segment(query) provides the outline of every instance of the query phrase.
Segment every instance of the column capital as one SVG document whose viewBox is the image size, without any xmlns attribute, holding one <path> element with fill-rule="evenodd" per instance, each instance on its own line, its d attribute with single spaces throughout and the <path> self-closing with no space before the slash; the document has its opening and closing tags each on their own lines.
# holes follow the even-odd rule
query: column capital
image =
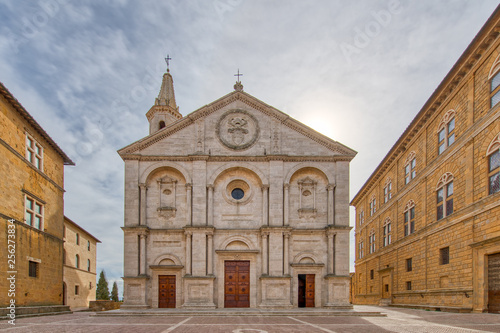
<svg viewBox="0 0 500 333">
<path fill-rule="evenodd" d="M 336 185 L 334 184 L 330 184 L 332 183 L 328 184 L 326 188 L 328 192 L 329 191 L 333 191 L 335 189 Z"/>
<path fill-rule="evenodd" d="M 141 239 L 146 239 L 147 238 L 147 234 L 145 233 L 139 233 L 140 240 Z"/>
<path fill-rule="evenodd" d="M 289 189 L 290 185 L 289 183 L 286 183 L 283 185 L 284 189 Z"/>
<path fill-rule="evenodd" d="M 193 233 L 193 231 L 191 230 L 184 230 L 184 234 L 187 236 L 191 236 Z"/>
<path fill-rule="evenodd" d="M 191 189 L 192 188 L 192 184 L 190 183 L 186 183 L 185 186 L 187 189 Z"/>
<path fill-rule="evenodd" d="M 146 190 L 147 188 L 147 187 L 146 183 L 139 183 L 138 185 L 141 189 Z"/>
<path fill-rule="evenodd" d="M 214 185 L 212 184 L 207 184 L 207 188 L 210 190 L 213 190 L 214 189 Z"/>
<path fill-rule="evenodd" d="M 269 231 L 265 230 L 266 231 L 262 230 L 261 231 L 261 236 L 267 236 L 271 233 Z"/>
<path fill-rule="evenodd" d="M 262 184 L 261 187 L 262 190 L 264 191 L 268 190 L 270 186 L 268 185 L 270 184 Z"/>
<path fill-rule="evenodd" d="M 326 229 L 326 234 L 328 238 L 331 238 L 337 234 L 337 232 L 335 230 L 329 229 L 327 231 Z"/>
<path fill-rule="evenodd" d="M 291 231 L 284 231 L 283 234 L 285 237 L 285 238 L 289 239 L 291 235 Z"/>
</svg>

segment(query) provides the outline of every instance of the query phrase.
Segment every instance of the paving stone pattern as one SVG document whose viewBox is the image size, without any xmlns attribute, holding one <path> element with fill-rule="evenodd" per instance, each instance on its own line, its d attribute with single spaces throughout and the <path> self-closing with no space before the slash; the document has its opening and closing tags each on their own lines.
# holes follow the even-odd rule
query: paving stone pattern
<svg viewBox="0 0 500 333">
<path fill-rule="evenodd" d="M 240 317 L 208 316 L 165 316 L 95 317 L 92 312 L 78 312 L 68 315 L 49 316 L 17 319 L 15 326 L 10 325 L 5 321 L 0 321 L 0 331 L 20 333 L 25 332 L 49 333 L 56 332 L 83 332 L 88 333 L 97 332 L 170 333 L 206 332 L 213 333 L 259 333 L 284 332 L 288 333 L 319 332 L 338 332 L 347 333 L 361 332 L 365 333 L 386 332 L 427 332 L 431 333 L 446 332 L 470 333 L 475 332 L 500 332 L 500 314 L 467 314 L 436 312 L 430 311 L 369 306 L 355 306 L 353 310 L 361 312 L 379 311 L 388 315 L 384 317 L 369 317 L 351 316 L 347 317 L 329 316 L 278 316 L 269 317 L 260 315 Z"/>
</svg>

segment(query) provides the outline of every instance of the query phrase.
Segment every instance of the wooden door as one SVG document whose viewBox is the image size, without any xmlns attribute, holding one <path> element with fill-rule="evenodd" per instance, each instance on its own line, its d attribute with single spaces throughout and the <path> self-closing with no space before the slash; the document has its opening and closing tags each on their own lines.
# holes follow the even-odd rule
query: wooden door
<svg viewBox="0 0 500 333">
<path fill-rule="evenodd" d="M 225 261 L 225 279 L 224 308 L 232 308 L 249 307 L 249 283 L 250 261 Z"/>
<path fill-rule="evenodd" d="M 391 296 L 390 285 L 390 281 L 389 276 L 383 276 L 382 279 L 382 298 L 390 298 Z"/>
<path fill-rule="evenodd" d="M 313 274 L 306 274 L 305 285 L 305 307 L 315 307 L 315 275 Z"/>
<path fill-rule="evenodd" d="M 158 279 L 159 289 L 158 294 L 159 292 L 159 296 L 158 307 L 161 308 L 176 308 L 176 279 L 175 275 L 160 275 Z"/>
<path fill-rule="evenodd" d="M 494 313 L 500 313 L 500 253 L 496 253 L 498 254 L 489 255 L 488 259 L 488 311 Z"/>
</svg>

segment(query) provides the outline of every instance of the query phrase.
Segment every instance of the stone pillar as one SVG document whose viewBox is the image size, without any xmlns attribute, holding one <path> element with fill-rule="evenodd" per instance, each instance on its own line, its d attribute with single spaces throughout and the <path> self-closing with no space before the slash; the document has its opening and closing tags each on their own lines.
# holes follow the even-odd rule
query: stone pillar
<svg viewBox="0 0 500 333">
<path fill-rule="evenodd" d="M 331 232 L 327 232 L 327 274 L 330 275 L 334 275 L 335 273 L 335 253 L 334 249 L 335 245 L 335 233 Z"/>
<path fill-rule="evenodd" d="M 186 224 L 188 225 L 192 225 L 192 184 L 188 183 L 184 186 L 186 186 L 186 198 L 187 196 L 186 205 L 186 213 L 187 219 Z"/>
<path fill-rule="evenodd" d="M 290 232 L 284 232 L 284 248 L 283 268 L 283 275 L 289 275 L 289 244 Z"/>
<path fill-rule="evenodd" d="M 285 226 L 289 225 L 289 189 L 290 185 L 287 183 L 285 184 L 284 185 L 284 208 L 283 217 L 284 215 L 283 225 L 285 225 Z"/>
<path fill-rule="evenodd" d="M 191 264 L 192 236 L 192 232 L 190 231 L 185 231 L 186 239 L 186 275 L 191 275 Z"/>
<path fill-rule="evenodd" d="M 207 225 L 212 226 L 213 226 L 213 200 L 214 186 L 210 184 L 210 185 L 207 186 L 208 190 L 208 194 L 207 211 L 208 209 L 207 216 Z"/>
<path fill-rule="evenodd" d="M 145 183 L 141 183 L 140 185 L 139 183 L 140 191 L 140 216 L 139 225 L 146 225 L 146 195 L 147 187 Z"/>
<path fill-rule="evenodd" d="M 327 187 L 328 196 L 327 201 L 328 199 L 327 218 L 327 224 L 330 225 L 334 225 L 335 223 L 334 210 L 334 185 L 330 184 Z"/>
<path fill-rule="evenodd" d="M 140 249 L 139 270 L 139 275 L 146 275 L 147 273 L 147 263 L 146 246 L 147 236 L 145 233 L 141 233 L 142 234 L 139 234 Z"/>
<path fill-rule="evenodd" d="M 268 249 L 269 233 L 267 232 L 263 232 L 261 233 L 262 241 L 262 273 L 263 275 L 267 275 L 269 274 L 268 267 Z"/>
<path fill-rule="evenodd" d="M 265 226 L 269 224 L 268 217 L 269 217 L 268 198 L 269 185 L 265 184 L 263 185 L 262 186 L 262 205 L 263 209 L 262 214 L 262 219 L 263 223 L 261 224 Z"/>
<path fill-rule="evenodd" d="M 213 275 L 213 232 L 208 232 L 207 237 L 207 275 Z"/>
</svg>

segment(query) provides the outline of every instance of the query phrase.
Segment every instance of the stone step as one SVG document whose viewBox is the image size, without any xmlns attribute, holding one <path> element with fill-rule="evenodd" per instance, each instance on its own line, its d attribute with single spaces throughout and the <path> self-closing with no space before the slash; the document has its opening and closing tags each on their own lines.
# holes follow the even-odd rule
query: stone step
<svg viewBox="0 0 500 333">
<path fill-rule="evenodd" d="M 33 306 L 15 307 L 15 318 L 31 317 L 40 316 L 52 315 L 67 314 L 71 314 L 69 306 L 59 305 L 52 306 Z M 5 307 L 0 309 L 0 319 L 8 319 L 7 314 L 10 314 L 10 309 Z"/>
<path fill-rule="evenodd" d="M 327 310 L 323 309 L 305 310 L 273 310 L 251 309 L 227 310 L 229 309 L 201 310 L 171 309 L 148 309 L 146 310 L 113 310 L 109 311 L 95 312 L 94 316 L 104 317 L 111 316 L 351 316 L 374 317 L 384 317 L 387 315 L 379 312 L 374 312 L 347 310 Z"/>
</svg>

